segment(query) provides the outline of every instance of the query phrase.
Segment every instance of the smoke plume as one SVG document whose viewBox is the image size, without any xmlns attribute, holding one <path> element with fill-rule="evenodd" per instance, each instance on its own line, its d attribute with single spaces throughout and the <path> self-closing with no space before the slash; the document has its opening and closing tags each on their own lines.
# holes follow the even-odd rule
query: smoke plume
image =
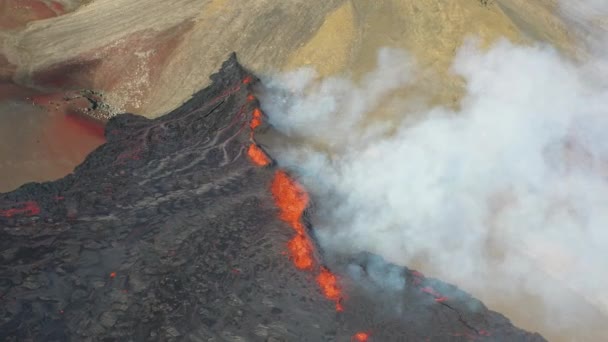
<svg viewBox="0 0 608 342">
<path fill-rule="evenodd" d="M 520 46 L 501 40 L 488 49 L 481 49 L 475 40 L 469 40 L 462 46 L 453 63 L 452 72 L 464 78 L 466 91 L 456 108 L 424 105 L 424 99 L 404 99 L 401 95 L 420 78 L 415 61 L 403 51 L 384 48 L 378 53 L 377 68 L 356 82 L 345 78 L 319 78 L 311 68 L 273 76 L 262 96 L 262 105 L 274 127 L 290 138 L 270 148 L 281 165 L 294 171 L 319 205 L 315 213 L 315 232 L 324 249 L 337 253 L 368 251 L 400 265 L 422 265 L 433 273 L 470 291 L 490 288 L 507 296 L 512 292 L 523 291 L 543 299 L 550 320 L 567 322 L 569 306 L 556 292 L 556 287 L 565 287 L 585 298 L 596 307 L 608 313 L 608 209 L 608 140 L 604 137 L 608 129 L 608 85 L 600 80 L 608 75 L 590 58 L 583 62 L 568 58 L 548 45 Z M 401 280 L 395 278 L 392 283 L 402 286 Z"/>
</svg>

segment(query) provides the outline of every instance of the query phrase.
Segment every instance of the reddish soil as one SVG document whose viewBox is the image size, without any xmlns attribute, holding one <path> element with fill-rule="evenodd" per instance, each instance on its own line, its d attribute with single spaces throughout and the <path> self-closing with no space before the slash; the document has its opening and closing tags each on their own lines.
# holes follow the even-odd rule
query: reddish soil
<svg viewBox="0 0 608 342">
<path fill-rule="evenodd" d="M 0 0 L 0 30 L 5 29 L 13 29 L 25 26 L 28 22 L 45 19 L 65 14 L 64 6 L 60 3 L 55 1 L 25 0 Z"/>
</svg>

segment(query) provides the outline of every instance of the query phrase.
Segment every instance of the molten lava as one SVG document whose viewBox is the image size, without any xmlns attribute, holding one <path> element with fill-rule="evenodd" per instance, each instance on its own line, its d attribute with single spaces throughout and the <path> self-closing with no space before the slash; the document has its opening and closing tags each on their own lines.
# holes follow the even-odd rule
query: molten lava
<svg viewBox="0 0 608 342">
<path fill-rule="evenodd" d="M 287 244 L 291 259 L 296 268 L 303 270 L 312 270 L 314 266 L 313 245 L 308 236 L 302 220 L 303 214 L 309 203 L 309 196 L 301 186 L 282 169 L 275 173 L 271 186 L 271 192 L 276 204 L 280 211 L 279 218 L 289 224 L 294 230 L 296 234 Z M 338 312 L 343 311 L 341 290 L 338 285 L 337 277 L 326 268 L 322 267 L 316 279 L 325 297 L 334 302 Z M 251 130 L 250 135 L 251 143 L 248 148 L 247 153 L 254 164 L 261 167 L 269 165 L 271 161 L 264 151 L 255 143 L 254 130 L 262 124 L 262 113 L 259 108 L 255 108 L 252 113 L 252 117 L 249 124 Z M 248 75 L 241 83 L 248 84 L 253 80 Z M 248 95 L 247 100 L 252 101 L 256 98 L 252 95 Z M 366 341 L 366 339 L 357 341 Z"/>
<path fill-rule="evenodd" d="M 425 293 L 429 294 L 434 297 L 436 302 L 440 303 L 444 302 L 448 300 L 448 298 L 442 295 L 436 291 L 432 288 L 428 286 L 421 288 L 421 291 Z"/>
<path fill-rule="evenodd" d="M 253 143 L 249 145 L 249 147 L 247 153 L 250 158 L 255 165 L 260 166 L 265 166 L 269 165 L 271 161 L 264 151 L 258 146 L 254 143 Z"/>
<path fill-rule="evenodd" d="M 316 279 L 324 294 L 328 299 L 335 301 L 339 300 L 341 296 L 340 289 L 337 283 L 337 277 L 333 274 L 326 268 L 322 267 L 320 272 Z"/>
<path fill-rule="evenodd" d="M 367 342 L 369 338 L 369 333 L 363 332 L 358 332 L 353 336 L 352 341 L 359 342 Z"/>
<path fill-rule="evenodd" d="M 9 218 L 15 215 L 20 214 L 24 214 L 28 216 L 32 216 L 40 214 L 40 208 L 35 201 L 29 201 L 23 203 L 21 208 L 14 208 L 6 210 L 0 210 L 0 216 Z"/>
<path fill-rule="evenodd" d="M 337 277 L 326 268 L 322 266 L 320 273 L 317 275 L 316 280 L 326 298 L 336 303 L 336 311 L 340 312 L 344 310 L 341 304 L 342 297 L 340 288 L 338 284 Z"/>
<path fill-rule="evenodd" d="M 298 183 L 288 176 L 286 172 L 280 170 L 276 172 L 271 186 L 271 190 L 277 206 L 280 210 L 279 218 L 286 222 L 295 230 L 297 235 L 288 243 L 288 248 L 295 266 L 300 269 L 310 269 L 313 265 L 313 249 L 312 244 L 306 235 L 304 227 L 301 218 L 308 204 L 309 200 L 307 193 L 301 187 Z"/>
<path fill-rule="evenodd" d="M 312 250 L 312 246 L 309 240 L 302 234 L 297 234 L 293 239 L 288 242 L 288 248 L 291 254 L 291 258 L 296 268 L 301 269 L 311 269 L 313 266 Z"/>
<path fill-rule="evenodd" d="M 250 122 L 250 128 L 253 130 L 260 126 L 262 122 L 262 113 L 260 109 L 259 108 L 255 108 L 252 114 L 252 118 Z"/>
<path fill-rule="evenodd" d="M 271 186 L 271 191 L 275 200 L 276 204 L 280 210 L 280 219 L 288 223 L 300 234 L 304 234 L 304 227 L 301 221 L 301 218 L 309 202 L 309 198 L 308 195 L 299 184 L 288 175 L 285 171 L 280 170 L 275 173 L 275 176 Z"/>
</svg>

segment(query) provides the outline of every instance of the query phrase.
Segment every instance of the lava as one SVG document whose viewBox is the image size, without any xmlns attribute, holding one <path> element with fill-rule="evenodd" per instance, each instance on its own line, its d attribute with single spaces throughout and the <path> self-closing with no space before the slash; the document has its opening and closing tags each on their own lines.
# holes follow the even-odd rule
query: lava
<svg viewBox="0 0 608 342">
<path fill-rule="evenodd" d="M 330 300 L 335 302 L 336 306 L 336 311 L 340 312 L 344 310 L 341 304 L 342 299 L 341 290 L 338 284 L 337 277 L 326 268 L 322 266 L 320 273 L 317 275 L 316 280 L 326 298 Z"/>
<path fill-rule="evenodd" d="M 288 243 L 288 248 L 295 266 L 300 269 L 310 269 L 313 265 L 313 248 L 311 243 L 306 234 L 301 218 L 308 204 L 309 199 L 307 194 L 298 183 L 288 176 L 286 172 L 279 170 L 275 174 L 271 187 L 271 191 L 275 200 L 275 202 L 280 211 L 279 218 L 286 222 L 295 230 L 297 235 Z"/>
<path fill-rule="evenodd" d="M 314 266 L 313 244 L 307 234 L 302 219 L 303 214 L 309 203 L 309 196 L 301 186 L 283 170 L 278 170 L 275 174 L 271 186 L 271 190 L 276 206 L 280 209 L 279 218 L 290 225 L 294 230 L 296 234 L 287 244 L 291 259 L 296 268 L 303 270 L 312 270 Z M 322 266 L 316 278 L 317 282 L 326 298 L 335 302 L 337 312 L 343 311 L 341 290 L 339 286 L 337 277 L 326 268 Z M 251 142 L 246 153 L 254 164 L 261 167 L 269 165 L 271 161 L 264 151 L 255 143 L 254 130 L 262 124 L 262 113 L 259 108 L 255 108 L 252 113 L 252 117 L 249 124 L 251 131 L 250 138 Z M 248 75 L 241 83 L 248 84 L 253 80 Z M 248 95 L 247 100 L 252 101 L 256 98 L 252 95 Z M 366 341 L 366 339 L 357 341 Z"/>
<path fill-rule="evenodd" d="M 275 200 L 277 206 L 280 210 L 280 219 L 290 224 L 291 227 L 299 234 L 303 234 L 305 233 L 301 218 L 309 202 L 309 198 L 308 195 L 299 184 L 288 175 L 285 171 L 279 170 L 275 174 L 271 187 L 271 191 Z"/>
<path fill-rule="evenodd" d="M 440 303 L 444 302 L 448 300 L 448 298 L 442 295 L 433 289 L 433 288 L 427 286 L 420 289 L 423 292 L 429 294 L 434 297 L 436 302 Z"/>
<path fill-rule="evenodd" d="M 313 266 L 312 250 L 312 246 L 309 240 L 303 234 L 298 234 L 292 239 L 288 243 L 288 249 L 290 250 L 291 258 L 296 268 L 301 269 L 311 269 Z"/>
<path fill-rule="evenodd" d="M 337 281 L 337 277 L 326 268 L 322 267 L 321 270 L 316 279 L 324 294 L 327 298 L 331 300 L 336 301 L 340 300 L 341 296 L 341 292 L 338 286 Z"/>
<path fill-rule="evenodd" d="M 262 113 L 260 109 L 259 108 L 255 108 L 253 112 L 252 117 L 250 124 L 250 128 L 253 130 L 260 126 L 262 122 Z"/>
<path fill-rule="evenodd" d="M 269 165 L 271 161 L 264 151 L 258 146 L 254 143 L 253 143 L 249 145 L 249 147 L 247 153 L 250 158 L 255 165 L 263 167 Z"/>
<path fill-rule="evenodd" d="M 353 336 L 352 341 L 359 342 L 367 342 L 369 339 L 369 333 L 363 332 L 358 332 Z"/>
<path fill-rule="evenodd" d="M 6 210 L 0 210 L 0 216 L 9 218 L 14 216 L 15 215 L 24 213 L 25 214 L 29 216 L 38 215 L 40 212 L 40 208 L 36 202 L 34 201 L 27 201 L 29 202 L 24 202 L 21 208 L 14 208 Z"/>
<path fill-rule="evenodd" d="M 273 329 L 271 339 L 362 341 L 423 340 L 478 339 L 544 341 L 540 336 L 517 330 L 503 317 L 472 300 L 473 307 L 432 304 L 436 298 L 420 290 L 427 285 L 438 290 L 444 288 L 441 282 L 420 279 L 420 285 L 408 286 L 402 297 L 409 302 L 398 310 L 386 310 L 384 298 L 366 298 L 361 291 L 350 292 L 351 288 L 366 291 L 343 273 L 331 273 L 350 265 L 350 257 L 337 259 L 327 266 L 304 216 L 313 197 L 295 176 L 274 166 L 272 158 L 257 142 L 259 129 L 268 122 L 262 110 L 262 125 L 253 131 L 250 127 L 254 109 L 260 105 L 242 83 L 247 74 L 232 56 L 209 88 L 193 95 L 193 99 L 164 118 L 150 120 L 126 115 L 110 120 L 106 129 L 111 136 L 103 147 L 95 150 L 71 176 L 55 182 L 29 184 L 0 197 L 0 214 L 11 218 L 0 217 L 2 229 L 3 278 L 27 280 L 12 283 L 0 297 L 8 306 L 0 324 L 0 341 L 23 335 L 37 341 L 57 337 L 68 340 L 130 340 L 138 338 L 138 332 L 124 326 L 138 326 L 150 336 L 165 336 L 168 325 L 174 331 L 169 335 L 220 336 L 227 331 L 235 331 L 246 340 L 259 340 L 259 329 L 245 329 L 258 321 L 281 325 L 281 329 Z M 202 323 L 193 328 L 172 314 L 162 327 L 153 320 L 141 322 L 141 317 L 153 317 L 182 302 L 200 303 L 193 317 Z M 263 150 L 272 163 L 260 170 L 246 154 L 251 144 Z M 217 317 L 231 315 L 234 305 L 241 306 L 243 317 L 218 323 Z M 67 264 L 69 272 L 54 272 L 50 282 L 39 271 L 52 270 Z M 151 254 L 147 247 L 152 240 L 162 240 L 167 245 Z M 73 274 L 97 274 L 102 281 L 84 282 Z M 119 160 L 141 159 L 137 165 L 119 165 Z M 158 289 L 158 283 L 175 290 L 168 296 Z M 112 256 L 102 267 L 95 255 Z M 208 211 L 196 209 L 213 205 L 211 222 Z M 407 269 L 400 268 L 409 284 L 411 277 Z M 154 166 L 147 172 L 138 172 L 144 164 Z M 121 219 L 120 224 L 108 219 L 109 213 Z M 188 243 L 181 243 L 180 235 L 188 234 Z M 118 300 L 119 306 L 98 305 Z M 176 141 L 156 148 L 170 137 Z M 37 213 L 42 217 L 30 219 L 24 216 Z M 133 262 L 146 264 L 145 268 L 133 267 Z M 167 261 L 148 263 L 150 257 Z M 269 307 L 268 298 L 280 300 Z M 63 309 L 69 324 L 62 324 Z M 204 226 L 193 226 L 192 222 L 207 222 Z M 203 251 L 205 258 L 192 257 Z M 209 129 L 201 134 L 198 125 Z M 151 195 L 162 200 L 150 202 Z M 485 329 L 492 327 L 492 338 Z M 243 196 L 228 196 L 236 191 Z"/>
</svg>

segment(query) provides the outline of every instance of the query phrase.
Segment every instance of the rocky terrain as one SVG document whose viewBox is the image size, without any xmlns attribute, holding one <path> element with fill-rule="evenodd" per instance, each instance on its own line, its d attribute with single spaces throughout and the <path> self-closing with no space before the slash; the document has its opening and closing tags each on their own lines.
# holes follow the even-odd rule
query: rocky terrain
<svg viewBox="0 0 608 342">
<path fill-rule="evenodd" d="M 424 95 L 439 104 L 455 105 L 463 91 L 462 80 L 450 74 L 449 69 L 456 50 L 468 36 L 477 36 L 487 45 L 502 37 L 524 44 L 536 41 L 549 42 L 564 51 L 574 50 L 570 29 L 557 13 L 555 0 L 528 1 L 512 0 L 481 1 L 477 0 L 458 1 L 426 0 L 411 2 L 395 0 L 376 2 L 353 0 L 276 1 L 196 0 L 161 1 L 157 0 L 18 0 L 1 0 L 0 8 L 0 114 L 14 112 L 12 100 L 36 105 L 51 113 L 51 119 L 43 113 L 19 116 L 21 123 L 11 114 L 0 115 L 0 124 L 24 127 L 31 133 L 23 139 L 13 131 L 3 132 L 3 143 L 10 152 L 0 151 L 0 191 L 8 191 L 27 181 L 54 180 L 71 171 L 100 140 L 97 136 L 56 129 L 50 134 L 38 134 L 38 126 L 48 127 L 57 121 L 64 122 L 65 107 L 88 110 L 88 104 L 75 105 L 63 99 L 85 89 L 102 94 L 108 110 L 85 114 L 104 120 L 115 113 L 130 112 L 154 118 L 179 106 L 195 92 L 208 84 L 208 75 L 218 68 L 229 52 L 237 51 L 243 64 L 260 75 L 307 66 L 314 67 L 321 76 L 351 74 L 355 79 L 374 67 L 377 50 L 384 46 L 404 49 L 415 58 L 424 74 L 414 89 L 409 89 L 403 97 Z M 71 136 L 89 149 L 67 158 L 56 151 L 68 152 L 73 144 L 57 143 L 56 136 Z M 34 111 L 20 107 L 21 113 Z"/>
<path fill-rule="evenodd" d="M 398 96 L 404 100 L 423 97 L 433 104 L 457 107 L 466 85 L 449 71 L 455 54 L 467 37 L 478 37 L 485 47 L 503 37 L 520 45 L 548 43 L 567 56 L 577 56 L 582 41 L 558 7 L 557 0 L 471 0 L 461 1 L 421 0 L 413 2 L 394 0 L 372 2 L 363 0 L 297 1 L 179 0 L 170 2 L 155 0 L 0 0 L 0 186 L 0 192 L 10 191 L 27 182 L 56 180 L 68 174 L 93 150 L 108 140 L 108 146 L 117 143 L 104 135 L 103 123 L 112 116 L 125 112 L 156 118 L 180 106 L 196 92 L 209 84 L 208 75 L 217 70 L 229 52 L 236 50 L 243 65 L 261 76 L 308 66 L 315 68 L 321 77 L 339 75 L 356 81 L 374 67 L 378 49 L 382 47 L 401 48 L 417 62 L 417 83 Z M 545 320 L 543 303 L 525 294 L 510 296 L 490 291 L 469 289 L 490 307 L 505 314 L 520 327 L 541 332 L 549 340 L 566 341 L 577 339 L 597 340 L 606 335 L 605 316 L 596 312 L 595 303 L 576 293 L 569 295 L 583 307 L 574 310 L 570 320 L 576 328 Z M 113 166 L 85 164 L 100 182 L 105 172 L 114 172 Z M 366 113 L 400 122 L 403 112 Z M 7 200 L 2 210 L 13 213 L 21 207 L 13 200 Z M 576 14 L 580 9 L 578 2 L 566 7 Z M 415 265 L 445 280 L 445 276 Z M 110 185 L 116 176 L 106 176 Z M 138 161 L 123 156 L 127 163 Z M 59 201 L 51 206 L 69 204 Z M 16 215 L 7 220 L 14 224 Z"/>
<path fill-rule="evenodd" d="M 10 193 L 0 194 L 0 339 L 4 341 L 42 340 L 47 341 L 179 341 L 443 341 L 447 340 L 542 341 L 543 337 L 517 329 L 505 318 L 453 286 L 423 276 L 419 272 L 391 265 L 372 255 L 345 255 L 330 259 L 314 246 L 314 228 L 306 224 L 307 193 L 284 171 L 277 168 L 255 139 L 256 133 L 272 130 L 259 110 L 254 88 L 258 79 L 244 70 L 233 55 L 212 78 L 213 83 L 175 110 L 154 120 L 129 113 L 111 118 L 105 129 L 106 142 L 95 150 L 73 173 L 55 182 L 27 184 Z"/>
<path fill-rule="evenodd" d="M 377 48 L 386 46 L 407 49 L 428 72 L 429 83 L 421 86 L 426 91 L 433 90 L 439 103 L 450 103 L 458 96 L 461 82 L 447 73 L 455 52 L 467 36 L 479 36 L 486 44 L 502 37 L 521 43 L 540 41 L 548 42 L 565 51 L 574 49 L 569 28 L 557 12 L 555 0 L 528 1 L 514 0 L 479 1 L 473 0 L 449 2 L 438 0 L 425 0 L 410 2 L 395 0 L 376 2 L 350 0 L 273 2 L 265 0 L 243 2 L 234 0 L 181 0 L 169 2 L 154 0 L 96 0 L 85 3 L 72 12 L 45 20 L 38 20 L 3 32 L 0 36 L 0 66 L 4 65 L 4 75 L 20 85 L 52 90 L 82 88 L 103 91 L 115 109 L 155 117 L 174 108 L 207 83 L 207 76 L 217 68 L 229 52 L 237 51 L 244 65 L 261 74 L 277 70 L 288 70 L 303 66 L 313 66 L 323 75 L 347 72 L 359 75 L 374 67 Z M 73 9 L 83 1 L 63 1 L 64 7 Z M 441 84 L 432 83 L 433 79 L 442 80 Z"/>
</svg>

